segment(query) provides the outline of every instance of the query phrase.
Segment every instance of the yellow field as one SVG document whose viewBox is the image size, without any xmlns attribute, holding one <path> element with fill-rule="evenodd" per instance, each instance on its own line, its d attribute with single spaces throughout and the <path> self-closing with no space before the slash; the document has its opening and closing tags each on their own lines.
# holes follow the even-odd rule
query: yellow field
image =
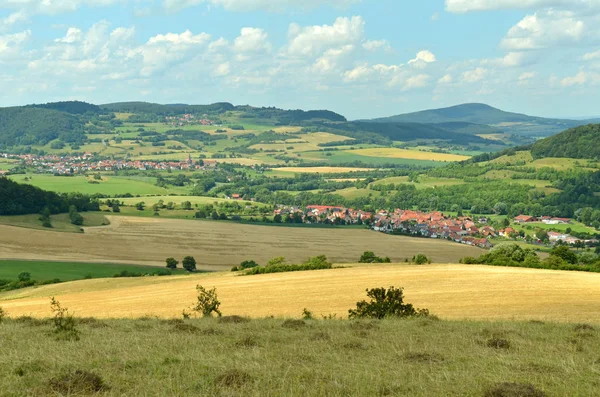
<svg viewBox="0 0 600 397">
<path fill-rule="evenodd" d="M 329 173 L 342 173 L 364 171 L 370 171 L 374 169 L 370 168 L 362 168 L 340 167 L 282 167 L 280 168 L 273 168 L 274 171 L 278 171 L 294 173 L 320 173 L 324 174 Z"/>
<path fill-rule="evenodd" d="M 480 137 L 484 139 L 500 141 L 504 140 L 507 137 L 505 136 L 507 135 L 503 134 L 498 133 L 500 134 L 477 134 L 476 136 Z"/>
<path fill-rule="evenodd" d="M 371 157 L 388 158 L 410 159 L 415 160 L 443 161 L 452 162 L 463 161 L 469 159 L 470 157 L 466 156 L 451 154 L 437 153 L 424 151 L 400 149 L 396 148 L 372 148 L 370 149 L 360 149 L 347 151 L 347 153 Z"/>
<path fill-rule="evenodd" d="M 525 161 L 523 162 L 529 163 L 533 161 L 533 158 L 530 151 L 521 151 L 512 156 L 505 155 L 490 161 L 489 163 L 494 164 L 502 164 L 513 165 L 519 162 Z"/>
<path fill-rule="evenodd" d="M 49 296 L 54 296 L 79 317 L 91 316 L 103 318 L 141 317 L 147 315 L 166 317 L 178 317 L 194 300 L 196 284 L 200 284 L 208 288 L 216 287 L 224 315 L 299 317 L 305 307 L 319 315 L 335 314 L 344 318 L 357 301 L 365 298 L 365 288 L 394 286 L 404 287 L 407 301 L 418 307 L 424 307 L 444 319 L 531 320 L 578 322 L 600 322 L 600 295 L 598 289 L 600 274 L 527 269 L 460 265 L 367 265 L 341 269 L 248 276 L 239 276 L 227 273 L 160 278 L 88 280 L 16 291 L 0 294 L 0 303 L 10 316 L 24 315 L 49 316 Z"/>
<path fill-rule="evenodd" d="M 224 270 L 245 260 L 255 260 L 262 265 L 275 256 L 284 256 L 292 262 L 298 263 L 312 256 L 324 254 L 336 263 L 354 263 L 364 251 L 370 250 L 399 262 L 420 252 L 427 254 L 437 263 L 456 262 L 464 256 L 480 256 L 484 250 L 442 240 L 418 239 L 407 237 L 385 235 L 365 229 L 340 229 L 250 225 L 221 222 L 115 216 L 107 216 L 112 225 L 105 227 L 87 228 L 83 234 L 67 234 L 63 237 L 55 232 L 0 225 L 0 258 L 11 259 L 36 259 L 84 262 L 104 262 L 144 264 L 163 266 L 165 258 L 172 257 L 180 259 L 188 255 L 195 256 L 200 269 Z"/>
<path fill-rule="evenodd" d="M 251 146 L 250 148 L 260 150 L 282 150 L 297 153 L 297 152 L 316 151 L 322 149 L 322 147 L 318 146 L 320 144 L 353 139 L 323 132 L 317 132 L 302 135 L 298 138 L 289 139 L 284 142 L 268 144 L 259 144 Z M 294 147 L 291 149 L 287 148 Z"/>
</svg>

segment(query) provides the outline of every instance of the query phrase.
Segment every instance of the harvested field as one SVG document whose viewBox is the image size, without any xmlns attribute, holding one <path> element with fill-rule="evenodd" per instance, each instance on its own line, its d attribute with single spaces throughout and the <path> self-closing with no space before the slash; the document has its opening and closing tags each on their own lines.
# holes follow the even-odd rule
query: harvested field
<svg viewBox="0 0 600 397">
<path fill-rule="evenodd" d="M 469 156 L 465 156 L 453 154 L 439 153 L 424 151 L 393 148 L 373 148 L 369 149 L 361 149 L 349 151 L 347 152 L 369 157 L 390 158 L 394 158 L 418 160 L 443 161 L 453 162 L 466 160 L 470 158 Z"/>
<path fill-rule="evenodd" d="M 106 227 L 86 228 L 84 234 L 59 234 L 54 232 L 6 226 L 0 226 L 0 258 L 13 259 L 36 259 L 87 262 L 105 262 L 164 265 L 164 259 L 171 256 L 180 259 L 188 255 L 194 256 L 202 269 L 221 270 L 251 259 L 263 264 L 273 257 L 283 255 L 291 261 L 298 262 L 323 253 L 336 263 L 351 263 L 356 261 L 364 251 L 370 250 L 399 262 L 420 252 L 425 253 L 438 263 L 457 262 L 463 256 L 479 256 L 483 250 L 442 240 L 421 239 L 386 235 L 368 230 L 248 225 L 226 222 L 201 221 L 115 216 L 107 216 L 112 225 Z"/>
<path fill-rule="evenodd" d="M 364 299 L 366 288 L 395 286 L 404 287 L 407 301 L 418 307 L 425 308 L 444 319 L 529 320 L 576 322 L 600 322 L 600 295 L 598 289 L 600 274 L 529 269 L 458 265 L 363 265 L 340 269 L 247 276 L 239 276 L 229 272 L 223 273 L 162 278 L 88 280 L 17 291 L 0 294 L 0 304 L 12 316 L 24 315 L 49 316 L 48 296 L 55 296 L 67 307 L 81 317 L 92 316 L 103 318 L 140 317 L 146 315 L 177 318 L 181 311 L 194 301 L 196 284 L 200 284 L 208 288 L 216 287 L 224 314 L 257 317 L 275 316 L 298 317 L 306 307 L 318 316 L 332 314 L 345 317 L 348 309 L 354 307 L 358 300 Z"/>
</svg>

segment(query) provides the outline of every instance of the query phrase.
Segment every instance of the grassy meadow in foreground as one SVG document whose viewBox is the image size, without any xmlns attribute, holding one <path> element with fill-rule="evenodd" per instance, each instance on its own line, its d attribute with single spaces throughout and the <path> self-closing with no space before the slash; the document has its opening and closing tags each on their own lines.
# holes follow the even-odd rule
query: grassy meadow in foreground
<svg viewBox="0 0 600 397">
<path fill-rule="evenodd" d="M 185 320 L 161 320 L 149 318 L 134 320 L 107 320 L 82 319 L 78 321 L 79 341 L 57 341 L 49 321 L 18 318 L 0 322 L 0 395 L 9 396 L 98 394 L 103 396 L 144 395 L 179 396 L 359 396 L 594 396 L 600 388 L 600 331 L 589 325 L 560 325 L 540 322 L 512 323 L 447 322 L 424 319 L 374 321 L 302 320 L 265 319 L 248 321 L 236 318 Z M 538 391 L 543 394 L 489 394 L 495 390 L 515 389 Z"/>
</svg>

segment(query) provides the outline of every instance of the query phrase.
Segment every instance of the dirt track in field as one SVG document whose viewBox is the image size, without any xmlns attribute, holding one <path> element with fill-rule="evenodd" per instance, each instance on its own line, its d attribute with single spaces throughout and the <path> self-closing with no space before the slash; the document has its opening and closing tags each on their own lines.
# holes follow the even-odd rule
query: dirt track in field
<svg viewBox="0 0 600 397">
<path fill-rule="evenodd" d="M 218 222 L 111 216 L 111 226 L 87 228 L 84 234 L 62 233 L 0 225 L 0 259 L 17 259 L 128 263 L 163 266 L 165 257 L 174 257 L 180 259 L 190 254 L 195 257 L 201 269 L 223 270 L 250 258 L 262 264 L 275 256 L 285 256 L 289 261 L 298 263 L 310 257 L 325 254 L 335 263 L 355 263 L 363 252 L 369 250 L 381 256 L 388 256 L 394 261 L 401 262 L 420 252 L 427 254 L 437 263 L 456 263 L 463 256 L 479 256 L 483 250 L 441 240 L 421 239 L 386 235 L 367 230 L 308 228 L 245 225 L 228 222 Z"/>
</svg>

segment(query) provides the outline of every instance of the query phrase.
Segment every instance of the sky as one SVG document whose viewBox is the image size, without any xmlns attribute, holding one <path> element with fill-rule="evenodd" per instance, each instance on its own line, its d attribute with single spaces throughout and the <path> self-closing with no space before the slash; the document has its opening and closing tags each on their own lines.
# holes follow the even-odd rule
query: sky
<svg viewBox="0 0 600 397">
<path fill-rule="evenodd" d="M 600 117 L 600 0 L 161 0 L 0 0 L 0 107 L 65 100 L 81 100 L 97 104 L 126 101 L 205 104 L 223 101 L 238 105 L 273 106 L 288 109 L 330 109 L 353 119 L 378 117 L 478 101 L 506 110 L 546 117 Z"/>
</svg>

